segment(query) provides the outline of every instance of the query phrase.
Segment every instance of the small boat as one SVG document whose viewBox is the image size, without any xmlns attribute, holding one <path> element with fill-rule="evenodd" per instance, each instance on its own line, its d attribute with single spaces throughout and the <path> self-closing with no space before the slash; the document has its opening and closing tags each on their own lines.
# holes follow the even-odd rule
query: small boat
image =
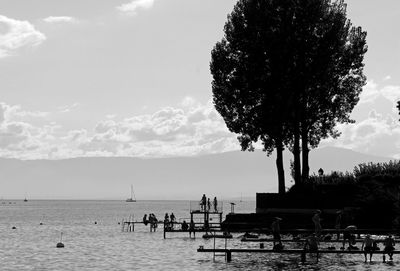
<svg viewBox="0 0 400 271">
<path fill-rule="evenodd" d="M 131 197 L 127 199 L 126 198 L 126 202 L 136 202 L 135 193 L 134 195 L 133 189 L 133 185 L 131 185 Z"/>
</svg>

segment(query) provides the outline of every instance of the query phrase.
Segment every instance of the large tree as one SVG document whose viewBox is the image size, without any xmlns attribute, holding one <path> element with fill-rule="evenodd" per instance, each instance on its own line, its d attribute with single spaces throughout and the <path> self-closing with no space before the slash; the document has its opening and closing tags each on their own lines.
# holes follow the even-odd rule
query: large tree
<svg viewBox="0 0 400 271">
<path fill-rule="evenodd" d="M 362 57 L 365 52 L 365 33 L 352 27 L 346 16 L 344 3 L 319 0 L 239 0 L 225 25 L 225 36 L 213 49 L 210 67 L 213 78 L 212 86 L 215 107 L 222 116 L 230 131 L 237 133 L 243 150 L 252 150 L 252 142 L 262 141 L 265 150 L 269 154 L 276 148 L 279 188 L 279 192 L 284 193 L 285 189 L 282 153 L 285 145 L 290 147 L 294 155 L 295 182 L 299 182 L 301 178 L 300 155 L 300 140 L 302 140 L 303 158 L 303 171 L 308 177 L 308 146 L 315 147 L 324 136 L 336 134 L 334 128 L 336 122 L 350 122 L 348 117 L 357 100 L 365 79 L 362 73 Z"/>
</svg>

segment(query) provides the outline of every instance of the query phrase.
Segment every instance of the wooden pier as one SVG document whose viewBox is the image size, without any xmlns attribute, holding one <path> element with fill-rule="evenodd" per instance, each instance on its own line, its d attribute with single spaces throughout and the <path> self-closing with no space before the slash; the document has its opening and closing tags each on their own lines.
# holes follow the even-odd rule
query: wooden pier
<svg viewBox="0 0 400 271">
<path fill-rule="evenodd" d="M 300 255 L 302 263 L 306 261 L 305 253 L 311 253 L 315 254 L 318 253 L 319 255 L 324 254 L 357 254 L 364 255 L 365 252 L 361 250 L 330 250 L 322 249 L 317 251 L 310 251 L 302 249 L 288 249 L 282 250 L 260 249 L 237 249 L 239 248 L 231 249 L 223 248 L 219 249 L 217 248 L 207 249 L 201 246 L 200 246 L 196 252 L 204 252 L 213 253 L 215 258 L 216 253 L 224 253 L 220 256 L 225 256 L 226 261 L 229 262 L 232 260 L 232 253 L 267 253 L 272 254 L 270 253 L 287 254 L 296 254 Z M 379 254 L 383 255 L 388 253 L 380 250 L 375 250 L 377 251 L 373 251 L 373 254 Z M 390 253 L 396 254 L 400 254 L 400 251 L 395 250 Z"/>
<path fill-rule="evenodd" d="M 254 237 L 247 238 L 243 237 L 240 241 L 247 242 L 259 242 L 261 247 L 256 249 L 250 248 L 227 248 L 227 240 L 225 239 L 224 248 L 217 248 L 215 238 L 214 240 L 214 248 L 205 248 L 201 245 L 196 251 L 206 253 L 213 253 L 213 259 L 217 256 L 224 256 L 226 261 L 228 262 L 232 260 L 232 253 L 259 253 L 282 254 L 299 254 L 302 262 L 306 262 L 306 254 L 317 254 L 317 261 L 320 254 L 359 254 L 364 255 L 366 252 L 356 247 L 351 249 L 346 249 L 343 247 L 337 249 L 333 246 L 325 248 L 320 248 L 316 251 L 311 251 L 304 249 L 264 249 L 264 243 L 271 243 L 275 240 L 271 238 L 252 238 Z M 395 230 L 375 229 L 359 229 L 357 230 L 352 230 L 350 234 L 357 235 L 363 234 L 384 235 L 399 233 Z M 322 236 L 318 243 L 348 243 L 349 240 L 343 240 L 343 237 L 338 240 L 335 235 L 338 233 L 343 234 L 345 230 L 325 229 L 323 233 L 333 233 L 332 239 L 324 240 Z M 287 229 L 284 231 L 286 234 L 293 233 L 296 235 L 301 233 L 305 235 L 314 233 L 314 230 L 308 229 Z M 281 239 L 281 243 L 296 243 L 302 245 L 306 243 L 306 238 L 302 237 L 303 238 Z M 376 248 L 371 254 L 378 254 L 382 255 L 383 262 L 385 262 L 385 256 L 388 252 Z M 383 238 L 378 238 L 373 241 L 379 243 L 385 242 Z M 359 243 L 365 240 L 360 238 L 353 240 Z M 400 251 L 395 250 L 389 253 L 400 254 Z M 395 239 L 396 244 L 400 242 L 399 238 Z M 254 232 L 259 232 L 256 229 Z M 276 239 L 275 242 L 279 242 Z M 265 233 L 264 229 L 262 232 Z"/>
<path fill-rule="evenodd" d="M 189 225 L 188 229 L 182 229 L 183 222 L 174 222 L 164 223 L 164 239 L 166 239 L 166 233 L 189 233 L 190 238 L 192 232 L 195 239 L 195 232 L 214 233 L 219 232 L 223 233 L 224 231 L 221 230 L 221 226 L 223 213 L 223 204 L 221 201 L 218 206 L 204 206 L 197 202 L 190 202 L 190 220 L 185 222 Z M 214 220 L 215 219 L 219 222 L 210 222 Z M 190 221 L 193 221 L 192 226 L 190 226 Z"/>
</svg>

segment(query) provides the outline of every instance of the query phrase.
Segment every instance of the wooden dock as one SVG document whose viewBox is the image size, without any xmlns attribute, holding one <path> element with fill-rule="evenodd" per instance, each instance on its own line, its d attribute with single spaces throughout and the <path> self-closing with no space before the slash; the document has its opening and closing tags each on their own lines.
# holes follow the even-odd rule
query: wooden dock
<svg viewBox="0 0 400 271">
<path fill-rule="evenodd" d="M 225 256 L 226 261 L 230 262 L 232 259 L 232 253 L 267 253 L 272 254 L 270 253 L 281 254 L 297 254 L 301 256 L 301 261 L 304 262 L 306 261 L 305 254 L 308 253 L 314 253 L 314 254 L 318 253 L 319 255 L 324 254 L 355 254 L 364 255 L 365 252 L 361 250 L 329 250 L 323 249 L 316 251 L 318 252 L 313 251 L 309 251 L 302 249 L 286 249 L 282 250 L 260 249 L 240 249 L 236 248 L 232 249 L 223 248 L 219 249 L 220 248 L 215 248 L 207 249 L 200 246 L 196 252 L 209 253 L 213 253 L 214 255 L 217 253 L 223 253 L 219 256 Z M 380 250 L 375 250 L 377 251 L 373 251 L 373 254 L 379 254 L 383 255 L 388 253 Z M 396 254 L 400 254 L 400 251 L 395 250 L 390 253 Z"/>
</svg>

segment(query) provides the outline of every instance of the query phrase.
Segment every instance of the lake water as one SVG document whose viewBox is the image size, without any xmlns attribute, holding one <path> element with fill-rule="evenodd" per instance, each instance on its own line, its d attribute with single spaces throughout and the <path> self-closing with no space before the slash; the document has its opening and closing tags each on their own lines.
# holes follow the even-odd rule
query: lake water
<svg viewBox="0 0 400 271">
<path fill-rule="evenodd" d="M 165 269 L 176 270 L 399 270 L 400 266 L 399 258 L 395 256 L 394 262 L 389 264 L 381 263 L 381 255 L 376 255 L 373 263 L 364 264 L 362 255 L 323 255 L 318 265 L 311 256 L 305 264 L 301 264 L 299 255 L 233 254 L 232 262 L 226 263 L 223 257 L 219 257 L 214 261 L 211 253 L 197 253 L 197 249 L 201 244 L 206 248 L 212 248 L 214 240 L 204 240 L 199 233 L 196 239 L 190 239 L 186 233 L 167 233 L 167 239 L 163 239 L 162 226 L 156 233 L 150 233 L 148 228 L 141 224 L 136 225 L 135 232 L 122 232 L 119 222 L 133 213 L 139 222 L 145 213 L 153 213 L 161 220 L 165 213 L 173 212 L 177 218 L 189 218 L 190 201 L 139 201 L 135 203 L 128 203 L 121 201 L 31 201 L 27 202 L 19 201 L 7 201 L 0 205 L 0 270 L 161 270 Z M 257 248 L 259 243 L 241 243 L 238 235 L 234 235 L 234 239 L 228 240 L 228 247 Z M 255 212 L 255 202 L 236 202 L 235 212 Z M 60 239 L 60 232 L 63 232 L 63 242 L 66 248 L 55 248 Z M 231 210 L 229 204 L 224 204 L 224 214 Z M 223 247 L 225 241 L 217 240 L 217 247 Z M 18 229 L 12 230 L 13 225 Z"/>
</svg>

